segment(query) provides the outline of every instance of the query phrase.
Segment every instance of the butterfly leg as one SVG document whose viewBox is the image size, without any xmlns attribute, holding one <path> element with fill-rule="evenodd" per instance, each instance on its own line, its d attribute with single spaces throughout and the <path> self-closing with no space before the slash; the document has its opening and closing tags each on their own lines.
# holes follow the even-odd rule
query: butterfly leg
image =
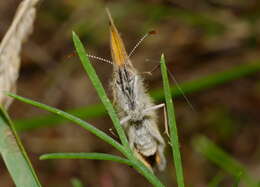
<svg viewBox="0 0 260 187">
<path fill-rule="evenodd" d="M 168 126 L 167 113 L 166 108 L 164 103 L 160 104 L 159 104 L 146 109 L 145 108 L 145 112 L 151 111 L 152 110 L 156 110 L 160 108 L 163 108 L 164 116 L 164 124 L 165 132 L 169 138 L 169 130 Z"/>
<path fill-rule="evenodd" d="M 124 127 L 126 126 L 126 122 L 127 122 L 131 119 L 130 116 L 127 116 L 125 117 L 120 120 L 120 124 Z"/>
<path fill-rule="evenodd" d="M 144 112 L 148 112 L 154 110 L 156 110 L 160 108 L 163 108 L 164 114 L 164 122 L 165 132 L 169 138 L 168 122 L 167 117 L 167 115 L 166 108 L 164 103 L 162 103 L 157 105 L 156 105 L 148 108 L 144 110 Z M 131 119 L 130 116 L 127 116 L 125 117 L 124 118 L 120 120 L 120 124 L 124 126 L 127 124 L 125 123 Z"/>
</svg>

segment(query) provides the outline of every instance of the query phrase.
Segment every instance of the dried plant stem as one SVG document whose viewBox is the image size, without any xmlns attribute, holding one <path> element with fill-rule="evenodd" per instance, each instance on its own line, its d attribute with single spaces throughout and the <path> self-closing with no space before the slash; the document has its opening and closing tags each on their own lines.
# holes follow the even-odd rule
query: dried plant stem
<svg viewBox="0 0 260 187">
<path fill-rule="evenodd" d="M 36 11 L 35 6 L 38 0 L 23 0 L 19 6 L 12 23 L 6 34 L 0 44 L 0 102 L 6 109 L 11 103 L 11 98 L 6 96 L 2 91 L 15 91 L 15 85 L 18 75 L 20 64 L 20 53 L 22 44 L 26 39 L 32 31 L 33 27 L 33 23 L 35 16 Z"/>
<path fill-rule="evenodd" d="M 35 6 L 38 0 L 23 0 L 18 8 L 13 21 L 9 29 L 3 39 L 0 45 L 0 106 L 2 105 L 6 110 L 11 103 L 12 99 L 4 94 L 4 91 L 15 91 L 16 81 L 18 77 L 20 62 L 20 57 L 21 45 L 26 39 L 32 31 L 33 23 L 35 16 L 36 11 Z M 2 107 L 0 107 L 0 153 L 14 182 L 16 186 L 21 187 L 37 187 L 41 186 L 28 157 L 16 132 L 13 124 L 8 115 Z"/>
</svg>

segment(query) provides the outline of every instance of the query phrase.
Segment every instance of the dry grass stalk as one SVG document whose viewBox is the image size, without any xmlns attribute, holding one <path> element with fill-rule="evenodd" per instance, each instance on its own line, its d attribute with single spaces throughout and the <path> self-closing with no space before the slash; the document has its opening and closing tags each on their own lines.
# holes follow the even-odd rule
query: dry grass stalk
<svg viewBox="0 0 260 187">
<path fill-rule="evenodd" d="M 36 11 L 35 6 L 39 0 L 23 0 L 20 4 L 17 10 L 12 23 L 10 27 L 2 40 L 0 44 L 0 104 L 7 108 L 8 108 L 12 101 L 11 97 L 6 96 L 4 92 L 8 91 L 9 93 L 10 91 L 14 92 L 16 87 L 16 81 L 18 77 L 19 73 L 20 61 L 20 57 L 21 45 L 32 32 L 33 26 L 33 22 L 35 18 Z"/>
</svg>

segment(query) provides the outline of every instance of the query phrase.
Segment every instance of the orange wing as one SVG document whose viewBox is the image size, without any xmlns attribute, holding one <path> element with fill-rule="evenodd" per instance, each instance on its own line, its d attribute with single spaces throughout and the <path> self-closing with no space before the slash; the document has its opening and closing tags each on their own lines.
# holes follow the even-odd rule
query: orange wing
<svg viewBox="0 0 260 187">
<path fill-rule="evenodd" d="M 127 56 L 126 50 L 124 44 L 114 23 L 111 15 L 108 9 L 106 9 L 109 19 L 110 37 L 111 37 L 110 41 L 112 57 L 114 63 L 119 66 L 124 65 L 128 59 L 128 54 Z"/>
</svg>

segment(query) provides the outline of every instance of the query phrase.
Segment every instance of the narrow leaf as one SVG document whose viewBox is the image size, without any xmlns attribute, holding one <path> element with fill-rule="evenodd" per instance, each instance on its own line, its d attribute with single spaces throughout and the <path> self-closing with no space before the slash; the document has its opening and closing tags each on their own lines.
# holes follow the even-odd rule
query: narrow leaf
<svg viewBox="0 0 260 187">
<path fill-rule="evenodd" d="M 92 133 L 101 139 L 108 143 L 114 147 L 122 153 L 125 154 L 125 149 L 117 142 L 112 138 L 102 131 L 98 129 L 92 125 L 84 121 L 83 120 L 72 115 L 63 111 L 49 106 L 32 100 L 30 99 L 25 98 L 21 96 L 15 95 L 17 94 L 8 93 L 8 95 L 12 97 L 25 103 L 26 103 L 30 104 L 34 106 L 50 112 L 60 116 L 75 123 L 79 125 L 85 129 Z"/>
<path fill-rule="evenodd" d="M 0 141 L 0 153 L 14 182 L 16 186 L 21 187 L 40 187 L 41 185 L 32 166 L 26 153 L 19 138 L 16 133 L 12 123 L 9 117 L 5 111 L 1 108 L 0 109 L 0 134 L 1 132 Z"/>
<path fill-rule="evenodd" d="M 178 134 L 177 127 L 175 119 L 175 116 L 173 104 L 169 82 L 167 73 L 167 69 L 165 63 L 164 55 L 162 54 L 160 63 L 161 65 L 161 69 L 163 81 L 163 86 L 165 97 L 167 111 L 168 123 L 170 131 L 170 139 L 173 156 L 174 163 L 176 170 L 177 182 L 179 187 L 184 187 L 184 181 L 182 164 L 180 151 L 179 146 Z"/>
<path fill-rule="evenodd" d="M 120 163 L 130 165 L 131 167 L 132 163 L 132 162 L 128 160 L 121 157 L 109 154 L 99 153 L 51 153 L 49 154 L 45 154 L 40 157 L 41 160 L 54 159 L 83 159 L 100 160 L 108 160 Z"/>
<path fill-rule="evenodd" d="M 149 182 L 155 186 L 163 186 L 162 184 L 154 174 L 141 162 L 134 156 L 131 150 L 126 136 L 111 102 L 110 101 L 107 96 L 103 87 L 94 69 L 90 62 L 88 57 L 86 54 L 85 49 L 83 45 L 77 35 L 73 32 L 73 39 L 76 50 L 79 56 L 84 68 L 88 75 L 101 100 L 105 107 L 112 121 L 122 143 L 124 145 L 125 155 L 128 159 L 132 161 L 133 165 L 134 168 L 145 177 L 146 177 Z"/>
<path fill-rule="evenodd" d="M 14 91 L 16 86 L 16 81 L 19 75 L 20 59 L 20 55 L 23 42 L 26 40 L 31 33 L 33 29 L 33 24 L 35 17 L 36 11 L 35 7 L 39 0 L 23 0 L 18 7 L 11 25 L 2 40 L 0 44 L 0 67 L 1 71 L 0 78 L 0 103 L 6 110 L 12 102 L 12 98 L 6 96 L 3 91 Z"/>
<path fill-rule="evenodd" d="M 247 169 L 240 163 L 229 155 L 207 138 L 203 136 L 202 136 L 195 138 L 193 141 L 193 147 L 199 152 L 204 155 L 207 159 L 211 161 L 234 177 L 236 181 L 240 180 L 240 179 L 245 181 L 248 186 L 257 186 L 257 182 L 252 179 L 249 175 Z"/>
<path fill-rule="evenodd" d="M 133 167 L 150 181 L 154 186 L 158 186 L 159 187 L 163 186 L 157 178 L 157 177 L 152 174 L 152 172 L 139 161 L 130 153 L 126 151 L 127 149 L 117 142 L 105 133 L 84 121 L 79 118 L 76 117 L 63 111 L 49 106 L 29 99 L 10 93 L 8 93 L 8 95 L 16 99 L 42 109 L 48 111 L 65 118 L 81 126 L 106 142 L 110 144 L 123 154 L 127 156 L 132 162 L 133 163 Z"/>
<path fill-rule="evenodd" d="M 115 111 L 112 104 L 106 94 L 101 82 L 98 77 L 95 71 L 95 70 L 91 64 L 87 55 L 86 56 L 85 48 L 76 34 L 73 31 L 73 39 L 75 47 L 83 66 L 91 81 L 98 94 L 108 113 L 111 118 L 116 129 L 120 139 L 125 147 L 128 147 L 130 150 L 129 145 L 127 139 L 127 138 L 122 127 Z"/>
<path fill-rule="evenodd" d="M 211 88 L 215 87 L 219 85 L 224 84 L 239 78 L 253 74 L 260 71 L 260 61 L 256 61 L 236 66 L 225 71 L 216 73 L 198 78 L 197 79 L 181 83 L 179 86 L 184 93 L 187 94 L 205 90 Z M 64 118 L 54 115 L 48 114 L 46 115 L 37 116 L 26 119 L 18 119 L 15 123 L 16 127 L 18 131 L 23 131 L 37 128 L 41 127 L 50 126 L 56 125 L 64 122 Z M 78 117 L 86 119 L 94 118 L 105 115 L 107 114 L 105 109 L 102 104 L 98 104 L 89 106 L 68 110 L 67 112 L 77 116 Z M 162 89 L 156 89 L 150 92 L 151 95 L 155 101 L 162 101 L 164 98 L 164 94 Z M 170 87 L 170 89 L 173 97 L 183 96 L 182 95 L 179 89 L 174 85 Z"/>
</svg>

